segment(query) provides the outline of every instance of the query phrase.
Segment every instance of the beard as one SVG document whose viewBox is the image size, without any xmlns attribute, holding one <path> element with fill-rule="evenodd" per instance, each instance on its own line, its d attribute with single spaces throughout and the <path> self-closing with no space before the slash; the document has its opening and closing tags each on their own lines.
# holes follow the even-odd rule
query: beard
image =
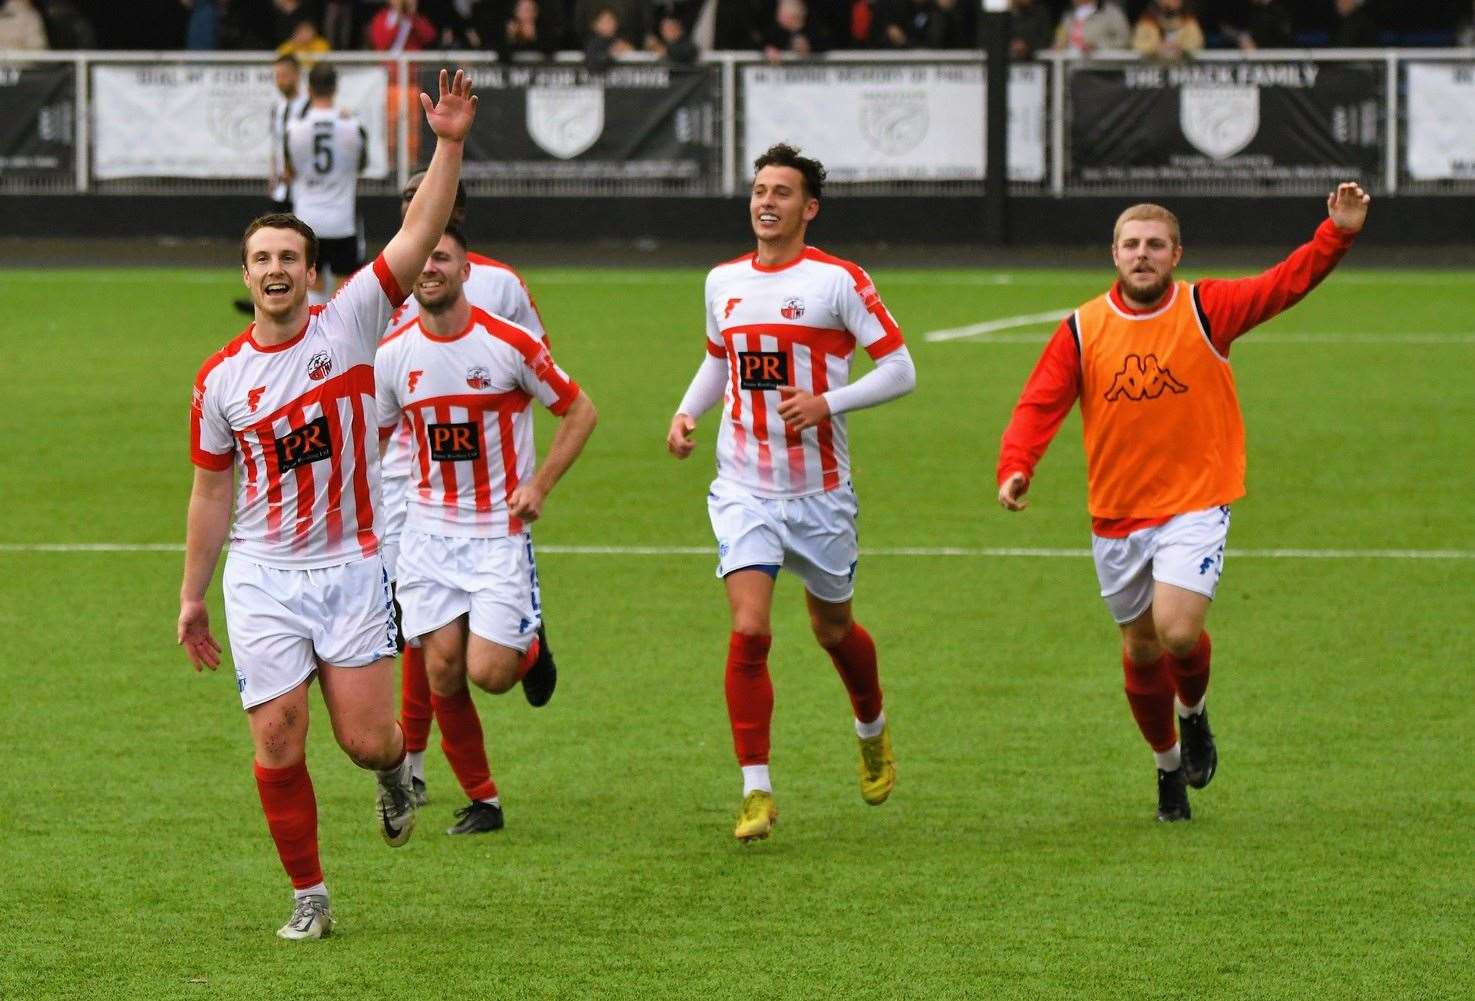
<svg viewBox="0 0 1475 1001">
<path fill-rule="evenodd" d="M 1130 282 L 1131 272 L 1119 272 L 1119 279 L 1125 294 L 1135 301 L 1146 304 L 1156 303 L 1169 289 L 1173 283 L 1173 275 L 1170 271 L 1164 274 L 1157 275 L 1150 285 L 1138 285 Z"/>
<path fill-rule="evenodd" d="M 454 305 L 457 296 L 453 294 L 448 294 L 444 287 L 439 294 L 439 298 L 432 300 L 427 300 L 417 288 L 413 294 L 422 311 L 429 314 L 436 315 L 442 314 Z"/>
</svg>

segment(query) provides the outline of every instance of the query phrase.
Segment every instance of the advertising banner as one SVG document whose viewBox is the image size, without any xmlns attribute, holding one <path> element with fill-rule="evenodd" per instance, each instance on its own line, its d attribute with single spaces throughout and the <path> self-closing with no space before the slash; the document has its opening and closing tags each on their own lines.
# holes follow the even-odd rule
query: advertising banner
<svg viewBox="0 0 1475 1001">
<path fill-rule="evenodd" d="M 1070 68 L 1067 87 L 1069 136 L 1068 183 L 1146 186 L 1168 191 L 1176 187 L 1235 186 L 1267 192 L 1325 188 L 1340 180 L 1359 179 L 1369 184 L 1383 173 L 1385 65 L 1380 62 L 1247 61 Z"/>
<path fill-rule="evenodd" d="M 69 64 L 40 64 L 24 68 L 0 64 L 0 176 L 9 177 L 73 176 L 74 172 L 75 112 L 75 69 Z"/>
<path fill-rule="evenodd" d="M 719 75 L 715 67 L 682 67 L 634 63 L 594 72 L 580 65 L 523 65 L 478 67 L 474 75 L 479 111 L 467 142 L 463 170 L 465 177 L 541 181 L 714 180 L 720 170 Z M 420 71 L 421 87 L 435 92 L 435 70 Z M 434 137 L 422 120 L 421 149 L 431 150 Z"/>
<path fill-rule="evenodd" d="M 1406 168 L 1412 180 L 1475 179 L 1475 63 L 1413 63 L 1407 65 L 1407 125 Z"/>
<path fill-rule="evenodd" d="M 741 68 L 743 120 L 741 162 L 748 163 L 771 144 L 781 141 L 795 145 L 824 162 L 830 179 L 836 182 L 982 180 L 985 169 L 985 84 L 983 63 L 885 63 L 868 65 L 820 64 L 747 65 Z M 1011 181 L 1042 182 L 1046 175 L 1046 66 L 1035 64 L 1011 65 L 1009 96 L 1009 177 Z"/>
<path fill-rule="evenodd" d="M 147 177 L 227 178 L 267 177 L 269 170 L 270 114 L 276 94 L 270 62 L 257 65 L 177 64 L 93 66 L 91 76 L 94 129 L 94 175 L 100 179 Z M 368 134 L 368 162 L 364 176 L 383 179 L 389 172 L 386 129 L 387 71 L 381 66 L 344 66 L 338 66 L 338 105 L 355 113 Z"/>
</svg>

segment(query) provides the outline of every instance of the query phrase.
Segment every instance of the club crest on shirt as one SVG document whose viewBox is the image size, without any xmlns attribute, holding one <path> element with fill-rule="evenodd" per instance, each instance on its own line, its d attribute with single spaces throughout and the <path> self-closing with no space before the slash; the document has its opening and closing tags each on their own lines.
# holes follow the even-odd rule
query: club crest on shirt
<svg viewBox="0 0 1475 1001">
<path fill-rule="evenodd" d="M 492 382 L 490 372 L 485 367 L 475 366 L 467 370 L 466 383 L 473 390 L 483 390 L 491 388 Z"/>
<path fill-rule="evenodd" d="M 805 305 L 803 299 L 798 297 L 790 297 L 785 299 L 780 310 L 781 315 L 786 319 L 792 320 L 797 319 L 803 316 L 805 311 Z"/>
<path fill-rule="evenodd" d="M 332 371 L 332 361 L 330 355 L 325 351 L 319 351 L 309 359 L 307 367 L 307 376 L 314 381 L 320 381 L 326 378 Z"/>
</svg>

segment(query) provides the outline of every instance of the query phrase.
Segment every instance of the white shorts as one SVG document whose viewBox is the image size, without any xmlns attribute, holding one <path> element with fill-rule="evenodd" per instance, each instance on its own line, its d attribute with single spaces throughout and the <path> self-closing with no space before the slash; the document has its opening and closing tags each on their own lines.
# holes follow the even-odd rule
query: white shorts
<svg viewBox="0 0 1475 1001">
<path fill-rule="evenodd" d="M 470 631 L 494 643 L 523 652 L 530 647 L 541 622 L 541 600 L 532 543 L 529 533 L 497 538 L 469 538 L 432 535 L 411 529 L 405 531 L 401 539 L 397 595 L 402 611 L 402 625 L 406 641 L 418 645 L 420 638 L 468 613 Z"/>
<path fill-rule="evenodd" d="M 379 533 L 381 553 L 391 582 L 397 580 L 397 568 L 400 540 L 407 515 L 408 478 L 399 477 L 382 481 L 382 496 L 381 509 L 384 515 Z"/>
<path fill-rule="evenodd" d="M 1123 538 L 1105 538 L 1093 535 L 1092 549 L 1102 594 L 1117 624 L 1131 622 L 1145 613 L 1152 603 L 1154 580 L 1208 596 L 1212 601 L 1221 576 L 1231 512 L 1228 505 L 1179 515 L 1160 525 L 1139 530 Z"/>
<path fill-rule="evenodd" d="M 853 597 L 855 568 L 859 557 L 857 532 L 858 502 L 850 481 L 833 490 L 789 499 L 760 498 L 742 488 L 718 480 L 712 484 L 708 497 L 709 516 L 718 546 L 717 576 L 721 578 L 737 570 L 758 566 L 782 566 L 799 576 L 808 592 L 824 602 L 841 603 Z"/>
<path fill-rule="evenodd" d="M 288 692 L 310 677 L 321 662 L 342 667 L 362 667 L 395 654 L 396 631 L 387 573 L 379 556 L 325 568 L 304 570 L 271 568 L 232 553 L 227 557 L 223 578 L 227 628 L 242 706 L 248 709 Z"/>
</svg>

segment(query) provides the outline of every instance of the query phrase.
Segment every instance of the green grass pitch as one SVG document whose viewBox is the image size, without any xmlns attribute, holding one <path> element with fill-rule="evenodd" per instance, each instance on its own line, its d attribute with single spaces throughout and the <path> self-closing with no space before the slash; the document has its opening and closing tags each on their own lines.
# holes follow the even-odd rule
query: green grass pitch
<svg viewBox="0 0 1475 1001">
<path fill-rule="evenodd" d="M 289 945 L 272 937 L 290 902 L 251 781 L 249 741 L 229 670 L 196 676 L 174 644 L 180 553 L 39 551 L 35 543 L 179 543 L 189 482 L 186 417 L 190 380 L 202 359 L 237 331 L 231 272 L 10 270 L 0 274 L 5 415 L 0 443 L 0 688 L 5 694 L 5 834 L 0 839 L 0 998 L 55 998 L 1467 998 L 1475 995 L 1471 668 L 1475 666 L 1475 284 L 1470 273 L 1346 270 L 1233 350 L 1250 443 L 1250 495 L 1235 507 L 1232 552 L 1211 621 L 1221 772 L 1184 825 L 1155 824 L 1153 765 L 1122 700 L 1117 640 L 1086 557 L 870 555 L 860 563 L 856 612 L 877 638 L 901 776 L 892 800 L 877 810 L 859 800 L 847 703 L 829 662 L 808 636 L 796 581 L 780 578 L 771 664 L 777 695 L 773 768 L 782 819 L 770 841 L 743 848 L 729 834 L 740 794 L 721 694 L 727 618 L 711 555 L 541 553 L 544 595 L 563 680 L 549 708 L 477 696 L 509 826 L 477 841 L 442 836 L 461 797 L 432 739 L 429 805 L 409 846 L 392 852 L 374 834 L 371 781 L 335 749 L 317 698 L 309 752 L 339 933 L 325 944 Z M 1040 470 L 1026 514 L 1008 516 L 993 503 L 997 438 L 1049 324 L 936 343 L 923 333 L 1072 306 L 1103 289 L 1111 272 L 902 271 L 868 260 L 917 360 L 920 387 L 909 399 L 851 418 L 863 547 L 1085 549 L 1088 533 L 1078 419 L 1072 416 Z M 602 419 L 587 453 L 551 498 L 535 534 L 542 546 L 706 547 L 713 418 L 700 424 L 698 455 L 678 465 L 662 449 L 668 419 L 702 353 L 701 272 L 528 270 L 559 359 L 596 401 Z M 1268 558 L 1282 549 L 1444 551 L 1443 558 Z"/>
</svg>

